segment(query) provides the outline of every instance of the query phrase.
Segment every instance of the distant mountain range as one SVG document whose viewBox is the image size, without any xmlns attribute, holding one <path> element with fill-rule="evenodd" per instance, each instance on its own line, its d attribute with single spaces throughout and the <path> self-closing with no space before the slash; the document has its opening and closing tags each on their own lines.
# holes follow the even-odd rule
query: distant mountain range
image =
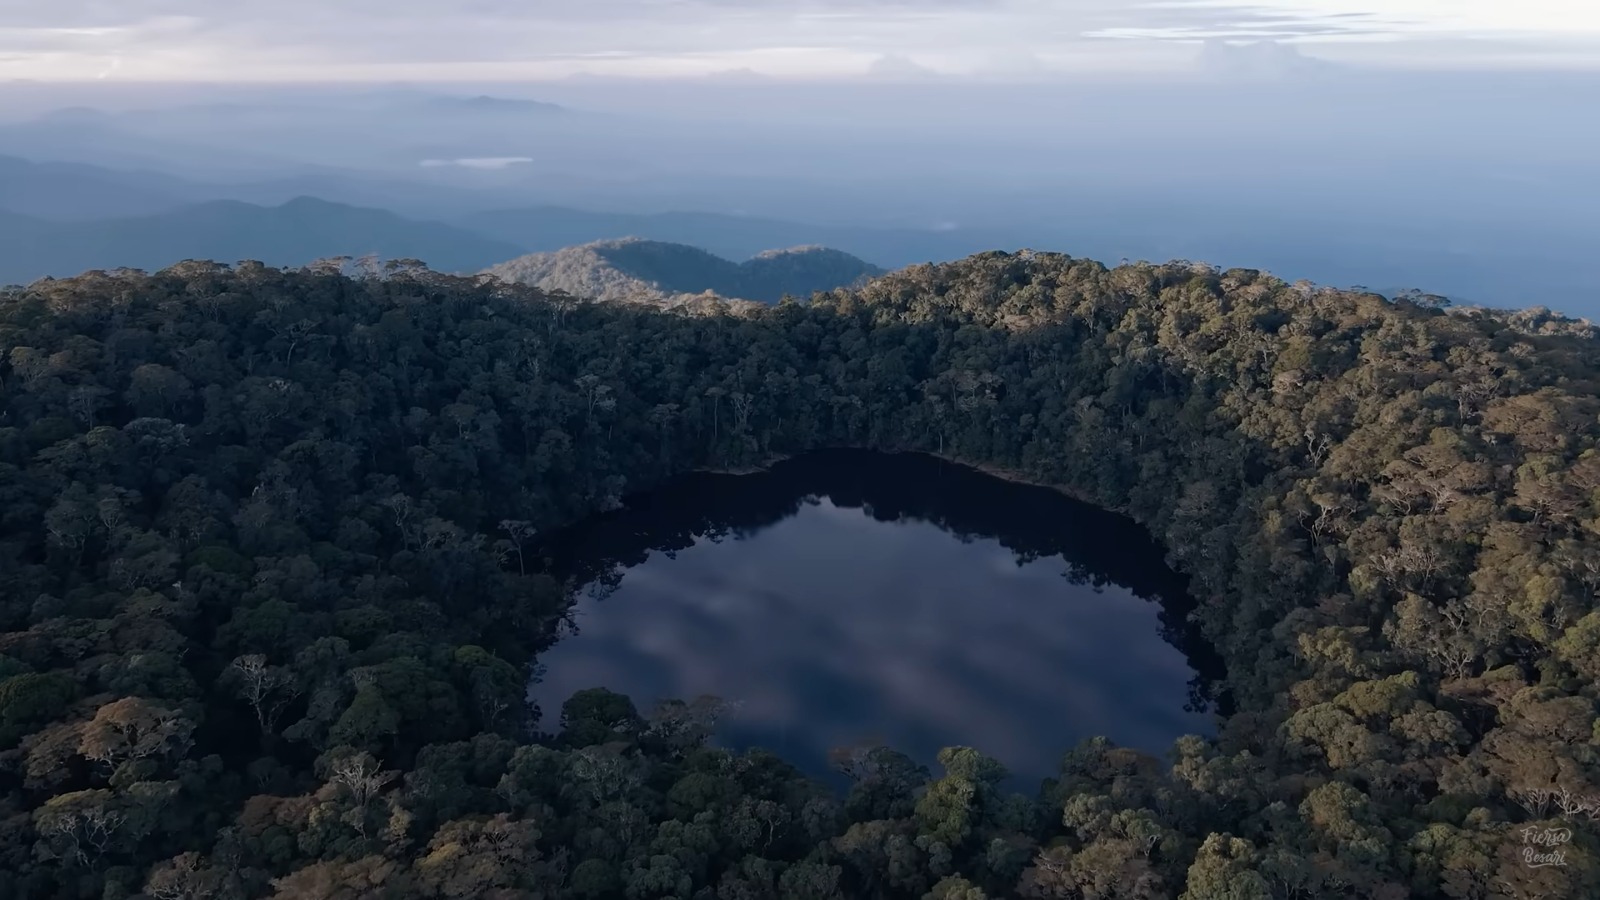
<svg viewBox="0 0 1600 900">
<path fill-rule="evenodd" d="M 1556 228 L 1488 241 L 1465 233 L 1437 233 L 1391 223 L 1384 232 L 1368 232 L 1362 215 L 1261 210 L 1247 217 L 1219 218 L 1207 206 L 1129 197 L 1063 208 L 1055 219 L 1022 219 L 1003 230 L 832 225 L 708 212 L 603 213 L 547 204 L 497 209 L 494 205 L 527 202 L 524 195 L 494 186 L 495 172 L 470 172 L 475 186 L 407 179 L 337 167 L 302 166 L 243 179 L 206 180 L 205 169 L 184 169 L 182 176 L 152 168 L 120 168 L 77 162 L 39 162 L 3 154 L 9 131 L 0 125 L 0 285 L 116 267 L 156 269 L 190 257 L 230 262 L 246 259 L 291 266 L 334 255 L 415 257 L 443 271 L 474 272 L 531 253 L 546 252 L 628 236 L 697 248 L 724 261 L 748 259 L 772 247 L 827 246 L 886 268 L 959 259 L 984 250 L 1035 247 L 1095 258 L 1196 259 L 1227 267 L 1244 266 L 1332 285 L 1365 284 L 1385 294 L 1416 286 L 1463 303 L 1515 307 L 1539 304 L 1596 316 L 1595 275 L 1581 265 L 1594 247 L 1586 232 Z M 93 123 L 100 113 L 70 110 L 54 116 L 70 125 Z M 539 101 L 505 101 L 537 111 L 530 118 L 564 119 L 569 113 L 545 111 Z M 73 145 L 130 146 L 108 138 Z M 694 292 L 717 288 L 703 279 L 691 279 Z M 372 102 L 395 105 L 404 99 L 377 97 Z M 206 148 L 188 145 L 186 152 L 205 156 Z M 471 98 L 437 102 L 479 105 Z"/>
<path fill-rule="evenodd" d="M 59 162 L 41 163 L 0 154 L 0 209 L 16 214 L 54 220 L 82 220 L 111 217 L 144 215 L 168 210 L 184 204 L 186 184 L 179 179 L 157 173 L 122 172 L 84 164 Z"/>
<path fill-rule="evenodd" d="M 392 184 L 377 178 L 353 178 L 337 170 L 245 183 L 207 183 L 155 171 L 128 170 L 71 162 L 40 162 L 0 154 L 0 284 L 27 283 L 44 276 L 65 277 L 91 269 L 136 268 L 155 270 L 185 259 L 208 259 L 230 263 L 245 259 L 292 266 L 335 255 L 419 258 L 441 271 L 474 272 L 521 256 L 636 235 L 652 241 L 700 247 L 708 259 L 723 257 L 686 282 L 693 292 L 730 290 L 775 299 L 786 289 L 801 293 L 842 284 L 876 267 L 848 254 L 859 254 L 889 266 L 956 258 L 996 245 L 994 240 L 945 232 L 841 227 L 709 213 L 679 212 L 644 214 L 599 213 L 554 206 L 459 214 L 445 219 L 400 215 L 375 206 L 403 198 L 430 206 L 482 204 L 487 198 L 441 186 Z M 730 259 L 747 259 L 772 247 L 835 246 L 847 251 L 825 261 L 818 251 L 777 256 L 764 265 L 769 273 L 802 258 L 806 261 L 774 290 L 749 273 L 729 275 Z M 811 283 L 803 275 L 832 267 L 839 273 Z M 504 101 L 556 114 L 560 110 L 534 101 Z M 680 285 L 670 277 L 663 283 L 675 289 Z"/>
<path fill-rule="evenodd" d="M 430 96 L 421 101 L 432 108 L 474 112 L 523 114 L 527 113 L 540 114 L 559 114 L 569 112 L 566 108 L 556 104 L 535 100 L 516 98 L 506 98 L 481 95 L 470 97 Z"/>
<path fill-rule="evenodd" d="M 624 213 L 596 212 L 551 205 L 493 210 L 497 192 L 398 180 L 335 168 L 307 167 L 254 180 L 206 181 L 149 169 L 127 169 L 76 162 L 40 162 L 0 153 L 0 211 L 37 220 L 24 243 L 0 248 L 0 282 L 76 273 L 84 269 L 143 264 L 178 251 L 178 258 L 206 255 L 295 262 L 306 245 L 293 235 L 269 235 L 262 245 L 222 239 L 227 233 L 259 233 L 264 220 L 315 212 L 315 232 L 339 247 L 404 245 L 418 251 L 431 251 L 426 235 L 449 235 L 438 251 L 414 254 L 438 267 L 475 269 L 530 252 L 544 252 L 628 235 L 698 247 L 727 259 L 745 259 L 770 248 L 815 245 L 834 247 L 888 267 L 952 259 L 1015 242 L 1000 235 L 935 230 L 837 226 L 705 212 Z M 490 243 L 480 252 L 458 252 L 468 237 Z M 558 115 L 537 101 L 503 101 Z M 159 241 L 147 232 L 157 225 L 172 231 Z M 328 249 L 312 256 L 352 252 Z M 443 231 L 418 228 L 432 222 Z"/>
<path fill-rule="evenodd" d="M 228 264 L 248 259 L 276 266 L 295 266 L 330 256 L 376 254 L 385 258 L 417 258 L 444 272 L 472 272 L 523 253 L 526 249 L 445 224 L 407 219 L 388 212 L 301 198 L 271 208 L 234 201 L 213 201 L 153 215 L 82 222 L 49 222 L 12 213 L 0 213 L 0 283 L 28 283 L 45 276 L 67 277 L 91 269 L 135 268 L 153 270 L 187 259 L 207 259 Z"/>
<path fill-rule="evenodd" d="M 606 300 L 669 302 L 708 292 L 727 298 L 772 303 L 787 295 L 806 298 L 817 292 L 854 285 L 884 272 L 880 268 L 841 251 L 815 246 L 766 251 L 738 264 L 692 246 L 634 238 L 589 243 L 552 252 L 529 254 L 489 268 L 487 272 L 506 280 Z"/>
<path fill-rule="evenodd" d="M 495 195 L 441 185 L 402 181 L 334 168 L 308 166 L 262 178 L 219 182 L 180 177 L 152 169 L 125 169 L 75 162 L 41 162 L 0 153 L 0 209 L 52 222 L 134 217 L 176 210 L 182 207 L 220 200 L 232 200 L 263 206 L 278 206 L 300 197 L 315 197 L 336 204 L 392 209 L 412 218 L 437 219 L 492 205 Z"/>
<path fill-rule="evenodd" d="M 407 218 L 385 211 L 301 197 L 273 207 L 228 200 L 187 205 L 157 213 L 78 221 L 49 221 L 9 209 L 4 201 L 34 200 L 23 207 L 46 205 L 47 195 L 28 195 L 25 180 L 0 181 L 0 284 L 26 284 L 43 277 L 67 277 L 92 269 L 131 268 L 157 270 L 186 259 L 206 259 L 229 264 L 248 259 L 276 266 L 299 266 L 323 257 L 376 255 L 384 259 L 415 258 L 442 272 L 470 273 L 487 270 L 508 279 L 584 296 L 662 300 L 709 291 L 723 297 L 763 302 L 849 285 L 884 270 L 847 253 L 812 245 L 761 253 L 740 264 L 692 246 L 637 238 L 594 241 L 595 228 L 613 224 L 575 211 L 546 211 L 540 215 L 537 242 L 559 235 L 582 234 L 589 242 L 551 252 L 527 254 L 540 243 L 511 242 L 455 225 Z M 730 232 L 739 221 L 736 217 L 689 216 L 712 231 Z M 161 199 L 128 190 L 118 202 L 132 208 Z M 84 167 L 63 164 L 31 168 L 57 174 L 65 181 Z M 110 191 L 121 186 L 115 181 L 86 183 L 85 203 L 98 186 Z M 789 223 L 777 233 L 804 234 L 806 226 Z M 617 228 L 641 217 L 618 217 Z"/>
</svg>

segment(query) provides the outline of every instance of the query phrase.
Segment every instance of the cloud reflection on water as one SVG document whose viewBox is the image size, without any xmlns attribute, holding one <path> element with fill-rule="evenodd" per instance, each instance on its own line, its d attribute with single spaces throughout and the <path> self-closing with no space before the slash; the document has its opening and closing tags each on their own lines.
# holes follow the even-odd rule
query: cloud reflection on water
<svg viewBox="0 0 1600 900">
<path fill-rule="evenodd" d="M 731 744 L 755 743 L 786 753 L 807 770 L 822 771 L 828 748 L 878 738 L 929 762 L 940 746 L 974 744 L 1029 779 L 1052 774 L 1061 753 L 1083 738 L 1102 733 L 1117 742 L 1161 754 L 1180 734 L 1209 732 L 1210 716 L 1183 710 L 1194 673 L 1183 653 L 1161 638 L 1160 607 L 1122 587 L 1073 584 L 1061 556 L 1023 563 L 993 538 L 964 540 L 924 520 L 878 521 L 861 508 L 825 499 L 744 537 L 703 538 L 670 555 L 656 551 L 627 571 L 607 599 L 581 601 L 580 631 L 543 654 L 546 677 L 532 689 L 553 729 L 561 701 L 582 688 L 602 686 L 631 695 L 643 712 L 658 699 L 712 694 L 741 704 L 722 736 Z"/>
</svg>

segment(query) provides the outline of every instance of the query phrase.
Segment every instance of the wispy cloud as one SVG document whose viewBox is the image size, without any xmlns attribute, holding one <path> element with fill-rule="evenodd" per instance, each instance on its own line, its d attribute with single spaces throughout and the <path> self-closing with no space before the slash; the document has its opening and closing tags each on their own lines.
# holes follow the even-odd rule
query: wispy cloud
<svg viewBox="0 0 1600 900">
<path fill-rule="evenodd" d="M 1251 3 L 1234 0 L 1156 0 L 1137 6 L 1151 21 L 1145 24 L 1114 26 L 1090 33 L 1096 36 L 1184 39 L 1204 38 L 1351 39 L 1391 40 L 1409 38 L 1588 40 L 1600 39 L 1600 5 L 1586 0 L 1530 0 L 1518 3 L 1497 0 L 1279 0 Z M 1171 13 L 1187 22 L 1160 22 Z"/>
<path fill-rule="evenodd" d="M 993 70 L 997 59 L 1033 59 L 1043 68 L 1113 66 L 1120 55 L 1101 49 L 1108 39 L 1156 44 L 1221 38 L 1333 43 L 1427 40 L 1455 42 L 1465 59 L 1473 41 L 1496 40 L 1558 45 L 1600 61 L 1600 4 L 1590 0 L 1373 0 L 1146 0 L 917 0 L 790 0 L 757 5 L 729 0 L 586 0 L 576 3 L 469 0 L 445 5 L 407 0 L 235 0 L 226 4 L 188 0 L 130 0 L 115 4 L 83 0 L 0 0 L 0 76 L 86 78 L 107 71 L 112 58 L 122 59 L 116 78 L 397 77 L 420 73 L 560 75 L 582 70 L 642 74 L 702 74 L 734 67 L 781 74 L 861 74 L 879 58 L 909 58 L 928 68 L 953 72 Z"/>
</svg>

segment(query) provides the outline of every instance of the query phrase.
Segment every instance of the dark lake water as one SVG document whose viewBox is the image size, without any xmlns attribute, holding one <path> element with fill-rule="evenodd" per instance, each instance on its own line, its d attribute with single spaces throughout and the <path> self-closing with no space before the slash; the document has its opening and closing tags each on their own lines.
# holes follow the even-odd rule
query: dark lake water
<svg viewBox="0 0 1600 900">
<path fill-rule="evenodd" d="M 557 572 L 591 586 L 573 610 L 577 631 L 539 656 L 543 674 L 529 689 L 549 731 L 558 729 L 560 704 L 576 690 L 601 686 L 630 696 L 643 713 L 659 699 L 715 695 L 736 705 L 717 730 L 721 744 L 771 748 L 812 774 L 825 775 L 830 748 L 881 741 L 930 766 L 941 746 L 973 745 L 1028 780 L 1054 775 L 1062 753 L 1090 735 L 1162 755 L 1179 735 L 1212 732 L 1204 689 L 1216 663 L 1183 622 L 1190 600 L 1149 535 L 1130 521 L 1041 488 L 1018 485 L 926 456 L 827 450 L 779 463 L 766 472 L 743 476 L 699 474 L 627 500 L 625 507 L 555 535 L 543 548 Z"/>
</svg>

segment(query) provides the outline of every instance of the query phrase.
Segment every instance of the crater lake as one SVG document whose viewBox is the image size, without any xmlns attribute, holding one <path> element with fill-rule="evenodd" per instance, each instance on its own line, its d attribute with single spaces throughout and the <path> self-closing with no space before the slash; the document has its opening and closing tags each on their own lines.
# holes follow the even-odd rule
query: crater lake
<svg viewBox="0 0 1600 900">
<path fill-rule="evenodd" d="M 625 499 L 622 507 L 546 537 L 536 549 L 550 573 L 580 587 L 568 634 L 540 655 L 529 694 L 542 713 L 541 729 L 559 731 L 561 703 L 578 690 L 601 687 L 629 696 L 646 715 L 659 700 L 715 696 L 728 704 L 715 733 L 722 746 L 768 748 L 816 776 L 828 775 L 830 749 L 882 743 L 930 767 L 942 746 L 968 745 L 996 758 L 1021 780 L 1054 776 L 1062 753 L 1092 735 L 1162 756 L 1179 736 L 1213 732 L 1209 686 L 1220 674 L 1215 658 L 1185 621 L 1192 600 L 1149 534 L 1129 519 L 1070 499 L 1055 490 L 1011 482 L 930 456 L 829 449 L 782 461 L 752 475 L 697 473 Z"/>
</svg>

